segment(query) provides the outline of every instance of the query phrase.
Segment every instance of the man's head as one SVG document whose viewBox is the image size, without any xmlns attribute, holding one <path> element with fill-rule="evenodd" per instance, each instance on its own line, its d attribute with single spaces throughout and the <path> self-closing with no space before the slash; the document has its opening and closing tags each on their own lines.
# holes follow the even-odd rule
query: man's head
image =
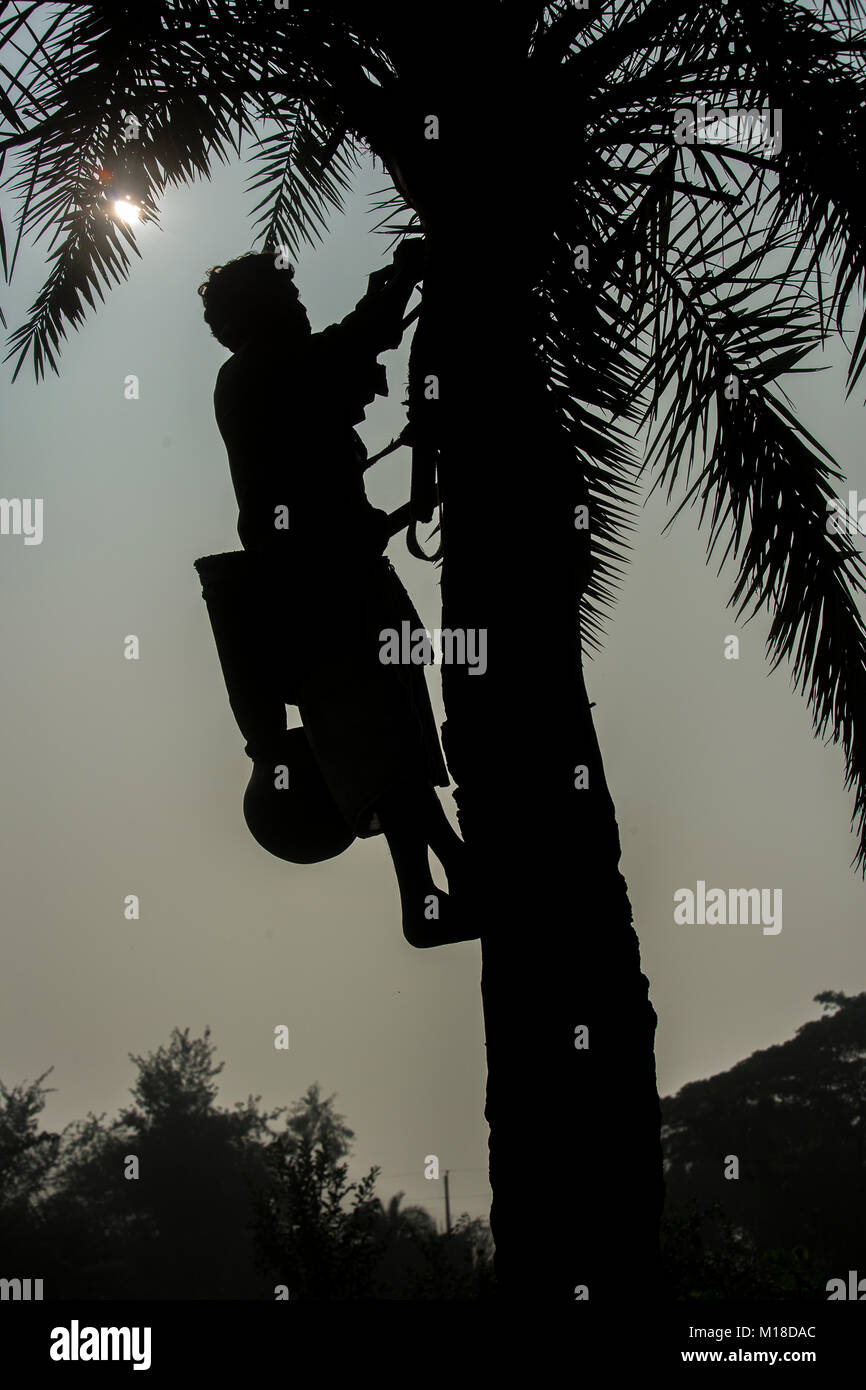
<svg viewBox="0 0 866 1390">
<path fill-rule="evenodd" d="M 274 254 L 250 252 L 209 270 L 206 279 L 198 288 L 204 307 L 204 318 L 217 340 L 231 351 L 236 352 L 248 342 L 264 336 L 277 336 L 302 339 L 310 335 L 311 327 L 293 281 L 294 271 L 291 266 L 278 269 Z"/>
</svg>

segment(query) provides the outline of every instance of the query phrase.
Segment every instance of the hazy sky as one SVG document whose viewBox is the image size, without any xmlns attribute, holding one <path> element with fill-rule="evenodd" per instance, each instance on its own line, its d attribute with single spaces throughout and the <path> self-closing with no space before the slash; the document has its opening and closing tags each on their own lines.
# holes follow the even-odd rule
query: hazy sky
<svg viewBox="0 0 866 1390">
<path fill-rule="evenodd" d="M 238 547 L 236 502 L 212 409 L 213 379 L 226 354 L 204 328 L 196 288 L 206 269 L 252 246 L 244 172 L 236 165 L 163 200 L 161 230 L 139 230 L 143 259 L 65 346 L 60 375 L 35 386 L 29 365 L 10 387 L 11 363 L 3 369 L 2 496 L 44 498 L 43 544 L 2 535 L 2 865 L 5 917 L 0 964 L 0 1079 L 9 1086 L 54 1067 L 45 1123 L 56 1128 L 89 1110 L 114 1114 L 127 1100 L 135 1069 L 127 1057 L 167 1043 L 172 1027 L 211 1028 L 222 1060 L 221 1103 L 259 1093 L 267 1106 L 292 1102 L 317 1080 L 357 1133 L 353 1173 L 381 1164 L 380 1196 L 401 1190 L 442 1217 L 441 1185 L 422 1178 L 426 1154 L 452 1171 L 452 1210 L 487 1214 L 484 1055 L 477 942 L 419 953 L 402 940 L 396 883 L 381 836 L 321 866 L 294 867 L 269 856 L 247 833 L 241 803 L 251 767 L 232 716 L 193 560 Z M 662 1095 L 786 1037 L 820 1009 L 810 1001 L 820 989 L 864 990 L 864 885 L 849 866 L 855 851 L 841 751 L 815 741 L 805 701 L 791 692 L 788 669 L 767 675 L 764 617 L 742 627 L 726 607 L 734 570 L 717 579 L 691 512 L 661 537 L 667 513 L 657 494 L 642 513 L 630 570 L 604 652 L 589 665 L 588 681 L 622 833 L 623 861 L 659 1024 L 656 1053 Z M 348 313 L 388 251 L 367 196 L 385 177 L 367 170 L 345 219 L 336 219 L 326 244 L 299 257 L 296 279 L 316 330 Z M 701 879 L 709 886 L 783 889 L 783 928 L 674 926 L 673 893 Z M 807 420 L 866 497 L 861 399 L 843 405 L 843 378 L 838 370 L 797 381 Z M 392 396 L 371 408 L 361 431 L 372 454 L 399 431 L 407 349 L 385 355 Z M 429 627 L 439 622 L 438 570 L 411 559 L 400 536 L 389 552 Z M 408 451 L 400 450 L 366 475 L 373 504 L 393 508 L 408 498 Z M 3 302 L 11 328 L 20 324 L 45 275 L 40 248 L 25 255 Z M 140 894 L 141 920 L 124 920 L 124 895 Z M 289 1052 L 272 1047 L 277 1023 L 291 1028 Z M 740 661 L 723 658 L 726 635 L 741 636 Z M 125 635 L 140 637 L 140 661 L 124 660 Z M 140 400 L 124 399 L 126 375 L 140 377 Z M 428 677 L 440 723 L 438 680 Z"/>
</svg>

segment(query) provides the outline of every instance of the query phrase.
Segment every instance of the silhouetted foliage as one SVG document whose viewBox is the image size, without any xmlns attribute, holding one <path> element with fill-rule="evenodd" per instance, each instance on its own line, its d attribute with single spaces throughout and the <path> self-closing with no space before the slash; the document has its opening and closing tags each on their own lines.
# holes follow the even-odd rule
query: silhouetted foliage
<svg viewBox="0 0 866 1390">
<path fill-rule="evenodd" d="M 348 1165 L 341 1161 L 349 1152 L 353 1134 L 333 1108 L 333 1097 L 323 1100 L 315 1084 L 291 1110 L 284 1133 L 275 1137 L 264 1152 L 269 1182 L 257 1199 L 259 1248 L 263 1265 L 272 1270 L 277 1282 L 288 1287 L 290 1299 L 329 1300 L 361 1297 L 375 1258 L 369 1215 L 375 1203 L 373 1192 L 378 1171 L 374 1167 L 358 1184 L 348 1181 Z"/>
<path fill-rule="evenodd" d="M 354 1133 L 315 1082 L 295 1104 L 265 1113 L 255 1096 L 229 1110 L 216 1105 L 218 1065 L 208 1028 L 200 1039 L 175 1028 L 168 1045 L 134 1061 L 133 1102 L 111 1124 L 92 1114 L 57 1133 L 37 1130 L 49 1073 L 10 1089 L 0 1083 L 0 1242 L 5 1273 L 42 1277 L 47 1298 L 272 1298 L 282 1284 L 293 1301 L 476 1299 L 493 1296 L 492 1243 L 486 1222 L 463 1215 L 445 1236 L 423 1206 L 402 1207 L 402 1192 L 385 1202 L 375 1195 L 378 1167 L 353 1183 L 347 1174 Z M 802 1025 L 788 1042 L 756 1052 L 723 1074 L 689 1084 L 663 1102 L 667 1203 L 663 1226 L 665 1263 L 670 1294 L 688 1299 L 825 1297 L 827 1279 L 865 1268 L 863 1123 L 866 1088 L 866 992 L 852 997 L 830 991 L 817 995 L 825 1016 Z M 728 1155 L 740 1158 L 740 1178 L 723 1177 Z M 139 1178 L 123 1176 L 130 1157 L 138 1158 Z"/>
<path fill-rule="evenodd" d="M 249 1223 L 250 1185 L 262 1180 L 261 1145 L 274 1114 L 260 1113 L 257 1097 L 228 1111 L 217 1106 L 214 1078 L 223 1068 L 214 1064 L 209 1029 L 201 1039 L 190 1039 L 188 1030 L 174 1029 L 169 1045 L 146 1057 L 131 1057 L 138 1069 L 132 1104 L 110 1125 L 95 1116 L 64 1131 L 58 1187 L 44 1203 L 44 1219 L 54 1232 L 55 1265 L 50 1283 L 53 1296 L 144 1298 L 233 1298 L 262 1295 L 249 1278 L 255 1252 Z"/>
<path fill-rule="evenodd" d="M 57 1133 L 36 1132 L 46 1097 L 45 1076 L 10 1090 L 0 1085 L 0 1241 L 4 1274 L 43 1279 L 46 1299 L 272 1299 L 282 1284 L 291 1300 L 324 1301 L 373 1298 L 476 1298 L 491 1290 L 492 1249 L 485 1224 L 462 1217 L 451 1236 L 441 1235 L 423 1208 L 399 1209 L 400 1195 L 386 1206 L 373 1194 L 379 1170 L 373 1167 L 358 1183 L 349 1181 L 347 1162 L 354 1134 L 316 1083 L 293 1106 L 262 1112 L 257 1096 L 226 1110 L 216 1104 L 218 1065 L 208 1028 L 200 1039 L 175 1028 L 168 1044 L 143 1057 L 130 1055 L 137 1068 L 132 1102 L 112 1123 L 92 1114 Z M 273 1126 L 285 1114 L 283 1129 Z"/>
<path fill-rule="evenodd" d="M 40 1200 L 57 1163 L 61 1140 L 59 1135 L 45 1131 L 38 1133 L 38 1123 L 49 1089 L 43 1086 L 47 1071 L 35 1081 L 7 1089 L 0 1081 L 0 1250 L 6 1263 L 23 1266 L 37 1251 L 45 1248 Z"/>
<path fill-rule="evenodd" d="M 756 1052 L 724 1073 L 686 1086 L 662 1103 L 667 1197 L 664 1235 L 668 1269 L 676 1294 L 687 1297 L 824 1297 L 827 1280 L 866 1266 L 866 1213 L 863 1201 L 866 1070 L 866 992 L 852 997 L 829 991 L 816 996 L 826 1016 L 802 1025 L 790 1041 Z M 725 1178 L 726 1158 L 739 1159 L 739 1177 Z"/>
</svg>

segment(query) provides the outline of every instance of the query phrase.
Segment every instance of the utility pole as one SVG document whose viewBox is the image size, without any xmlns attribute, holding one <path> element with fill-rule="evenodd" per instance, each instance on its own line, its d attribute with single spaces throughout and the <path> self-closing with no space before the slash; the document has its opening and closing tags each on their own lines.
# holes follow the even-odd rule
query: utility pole
<svg viewBox="0 0 866 1390">
<path fill-rule="evenodd" d="M 451 1235 L 451 1230 L 450 1197 L 449 1190 L 449 1173 L 447 1169 L 444 1174 L 445 1217 L 446 1227 L 446 1234 Z"/>
</svg>

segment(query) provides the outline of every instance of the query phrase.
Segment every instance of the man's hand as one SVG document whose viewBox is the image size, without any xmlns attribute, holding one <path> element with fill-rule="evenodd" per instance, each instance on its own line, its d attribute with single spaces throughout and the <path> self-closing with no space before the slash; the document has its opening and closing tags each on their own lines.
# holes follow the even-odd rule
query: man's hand
<svg viewBox="0 0 866 1390">
<path fill-rule="evenodd" d="M 423 279 L 426 256 L 426 251 L 424 239 L 420 237 L 411 237 L 402 241 L 396 249 L 393 258 L 393 264 L 395 269 L 400 272 L 409 274 L 414 284 Z"/>
<path fill-rule="evenodd" d="M 371 273 L 368 278 L 367 291 L 354 310 L 336 326 L 344 333 L 345 340 L 364 345 L 375 356 L 384 351 L 398 347 L 403 335 L 406 307 L 416 285 L 424 276 L 425 245 L 422 237 L 412 237 L 397 246 L 391 263 Z"/>
</svg>

